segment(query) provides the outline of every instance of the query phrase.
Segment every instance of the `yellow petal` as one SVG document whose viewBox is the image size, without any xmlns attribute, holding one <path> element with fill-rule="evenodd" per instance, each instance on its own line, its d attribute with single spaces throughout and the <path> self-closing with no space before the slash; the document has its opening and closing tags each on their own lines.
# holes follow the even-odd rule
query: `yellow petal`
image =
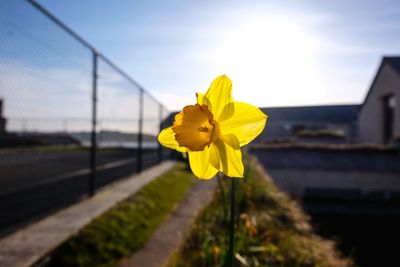
<svg viewBox="0 0 400 267">
<path fill-rule="evenodd" d="M 234 115 L 230 118 L 226 120 L 219 121 L 219 126 L 221 135 L 234 134 L 238 139 L 241 147 L 247 144 L 257 137 L 263 130 L 265 126 L 267 119 L 267 115 L 263 113 L 260 109 L 252 105 L 241 102 L 234 102 Z"/>
<path fill-rule="evenodd" d="M 219 153 L 220 161 L 220 165 L 219 170 L 223 172 L 226 175 L 230 177 L 243 177 L 244 169 L 242 160 L 242 156 L 240 148 L 239 141 L 235 135 L 229 134 L 222 137 L 215 142 L 215 146 L 217 147 Z"/>
<path fill-rule="evenodd" d="M 180 152 L 188 152 L 188 149 L 184 147 L 180 147 L 178 143 L 175 138 L 175 133 L 172 129 L 172 127 L 169 127 L 164 129 L 159 133 L 158 140 L 163 146 L 174 149 Z"/>
<path fill-rule="evenodd" d="M 218 170 L 220 169 L 220 158 L 219 154 L 218 149 L 214 144 L 215 143 L 211 143 L 210 148 L 210 164 L 215 168 Z"/>
<path fill-rule="evenodd" d="M 217 169 L 212 166 L 210 162 L 210 158 L 215 158 L 215 155 L 210 155 L 215 152 L 215 150 L 210 148 L 211 147 L 205 147 L 204 151 L 189 152 L 189 160 L 190 166 L 193 172 L 198 178 L 203 179 L 209 179 L 213 178 L 218 171 Z"/>
<path fill-rule="evenodd" d="M 200 93 L 196 93 L 197 103 L 197 104 L 202 105 L 206 105 L 210 107 L 211 106 L 210 102 L 206 96 L 204 94 Z"/>
<path fill-rule="evenodd" d="M 219 120 L 220 115 L 225 107 L 230 103 L 233 103 L 232 90 L 232 83 L 230 79 L 225 75 L 223 75 L 218 77 L 211 83 L 210 87 L 202 99 L 202 101 L 208 101 L 210 109 L 216 120 Z M 228 114 L 232 115 L 233 113 L 232 107 L 228 108 L 228 110 L 224 111 L 225 117 Z"/>
</svg>

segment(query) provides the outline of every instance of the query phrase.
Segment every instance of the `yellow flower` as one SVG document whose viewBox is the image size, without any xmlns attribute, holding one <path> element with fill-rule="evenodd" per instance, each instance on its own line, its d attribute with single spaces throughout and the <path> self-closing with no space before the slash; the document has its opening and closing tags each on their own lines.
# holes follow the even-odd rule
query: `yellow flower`
<svg viewBox="0 0 400 267">
<path fill-rule="evenodd" d="M 223 75 L 218 77 L 212 82 L 210 87 L 205 94 L 197 93 L 197 104 L 184 107 L 182 112 L 178 113 L 172 126 L 161 131 L 158 137 L 159 142 L 164 146 L 184 153 L 188 153 L 190 166 L 194 174 L 201 179 L 212 179 L 219 170 L 229 177 L 243 177 L 244 169 L 242 159 L 241 147 L 247 144 L 257 137 L 263 130 L 266 124 L 267 116 L 257 107 L 241 102 L 234 102 L 231 92 L 232 90 L 232 82 L 227 76 Z"/>
</svg>

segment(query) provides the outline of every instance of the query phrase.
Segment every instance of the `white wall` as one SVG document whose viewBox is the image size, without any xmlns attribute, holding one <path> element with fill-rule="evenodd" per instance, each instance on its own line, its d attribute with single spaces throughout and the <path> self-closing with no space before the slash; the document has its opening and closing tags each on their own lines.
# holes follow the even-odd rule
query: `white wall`
<svg viewBox="0 0 400 267">
<path fill-rule="evenodd" d="M 399 135 L 400 131 L 400 76 L 388 63 L 384 63 L 378 77 L 370 90 L 370 94 L 363 106 L 361 108 L 359 116 L 359 129 L 358 134 L 360 142 L 369 143 L 377 143 L 381 144 L 384 142 L 383 133 L 383 110 L 382 99 L 385 95 L 394 94 L 396 101 L 396 105 L 394 129 L 394 136 Z"/>
</svg>

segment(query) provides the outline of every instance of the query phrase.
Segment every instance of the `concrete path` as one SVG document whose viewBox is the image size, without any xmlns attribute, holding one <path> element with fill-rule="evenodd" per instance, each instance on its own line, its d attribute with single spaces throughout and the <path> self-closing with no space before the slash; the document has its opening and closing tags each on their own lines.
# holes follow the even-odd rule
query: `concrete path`
<svg viewBox="0 0 400 267">
<path fill-rule="evenodd" d="M 168 161 L 148 169 L 138 175 L 134 175 L 126 179 L 112 183 L 99 191 L 94 197 L 85 200 L 53 214 L 10 235 L 0 240 L 0 266 L 15 267 L 28 267 L 47 254 L 78 231 L 93 219 L 112 207 L 117 203 L 138 191 L 142 187 L 172 167 L 175 162 Z"/>
<path fill-rule="evenodd" d="M 132 257 L 121 263 L 121 267 L 163 267 L 167 264 L 170 257 L 182 244 L 186 235 L 190 229 L 195 218 L 198 213 L 212 198 L 216 184 L 216 179 L 205 181 L 198 180 L 178 207 L 153 235 L 143 248 L 132 255 Z"/>
</svg>

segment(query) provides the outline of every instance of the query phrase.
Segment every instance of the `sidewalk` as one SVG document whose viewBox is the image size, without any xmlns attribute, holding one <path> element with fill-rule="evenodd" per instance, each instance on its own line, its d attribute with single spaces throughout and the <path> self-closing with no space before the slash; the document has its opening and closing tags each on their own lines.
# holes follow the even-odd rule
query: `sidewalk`
<svg viewBox="0 0 400 267">
<path fill-rule="evenodd" d="M 136 252 L 128 259 L 121 263 L 121 267 L 164 267 L 167 263 L 173 253 L 179 249 L 185 239 L 185 236 L 191 228 L 193 222 L 198 212 L 208 204 L 212 197 L 216 186 L 216 179 L 211 179 L 213 180 L 205 181 L 197 180 L 195 184 L 191 189 L 187 195 L 174 212 L 171 213 L 169 218 L 160 226 L 143 248 Z"/>
<path fill-rule="evenodd" d="M 93 197 L 85 200 L 53 214 L 10 235 L 0 240 L 0 266 L 15 267 L 28 267 L 47 254 L 78 231 L 89 222 L 122 200 L 135 193 L 142 187 L 171 168 L 175 163 L 171 161 L 168 161 L 148 169 L 137 175 L 133 175 L 123 180 L 115 182 L 103 188 Z"/>
</svg>

